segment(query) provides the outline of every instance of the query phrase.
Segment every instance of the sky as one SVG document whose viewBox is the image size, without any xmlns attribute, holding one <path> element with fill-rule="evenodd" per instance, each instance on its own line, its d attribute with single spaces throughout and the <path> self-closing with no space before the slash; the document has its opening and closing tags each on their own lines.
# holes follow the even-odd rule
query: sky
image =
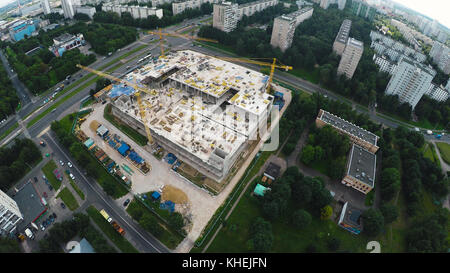
<svg viewBox="0 0 450 273">
<path fill-rule="evenodd" d="M 450 0 L 394 0 L 394 1 L 407 7 L 429 17 L 433 19 L 437 19 L 440 23 L 450 29 Z"/>
<path fill-rule="evenodd" d="M 450 9 L 450 0 L 394 0 L 394 1 L 412 9 L 427 16 L 437 20 L 448 28 L 450 28 L 450 17 L 449 13 Z M 10 0 L 0 0 L 0 7 L 12 2 L 14 1 Z"/>
</svg>

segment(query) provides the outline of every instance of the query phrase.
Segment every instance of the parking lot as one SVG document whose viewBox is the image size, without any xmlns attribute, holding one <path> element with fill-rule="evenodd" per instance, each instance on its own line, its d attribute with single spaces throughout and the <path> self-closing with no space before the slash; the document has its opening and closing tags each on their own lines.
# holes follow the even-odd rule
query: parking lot
<svg viewBox="0 0 450 273">
<path fill-rule="evenodd" d="M 36 209 L 33 211 L 26 206 L 36 206 L 31 203 L 23 205 L 21 210 L 25 217 L 23 222 L 19 224 L 17 228 L 20 233 L 25 234 L 25 229 L 28 228 L 33 232 L 34 236 L 33 240 L 26 239 L 22 244 L 25 251 L 29 252 L 37 246 L 37 242 L 43 238 L 49 229 L 54 223 L 63 221 L 72 218 L 72 212 L 65 205 L 61 205 L 61 198 L 55 198 L 64 186 L 73 191 L 64 172 L 68 167 L 66 161 L 63 166 L 59 163 L 59 159 L 55 157 L 49 148 L 40 146 L 44 159 L 16 185 L 7 193 L 14 198 L 18 198 L 22 192 L 16 193 L 16 189 L 27 192 L 32 191 L 30 197 L 34 197 L 34 193 L 38 193 L 36 199 L 42 204 L 42 208 L 47 207 L 46 211 Z M 57 166 L 57 169 L 61 176 L 62 180 L 62 184 L 58 190 L 55 190 L 48 181 L 41 169 L 51 160 L 54 160 Z M 81 206 L 80 199 L 74 191 L 73 194 Z M 31 221 L 38 217 L 34 223 L 38 229 L 32 226 Z M 42 215 L 39 216 L 40 211 L 42 211 Z M 28 218 L 24 215 L 28 213 Z M 26 199 L 22 202 L 28 202 Z M 27 198 L 31 200 L 34 198 Z"/>
</svg>

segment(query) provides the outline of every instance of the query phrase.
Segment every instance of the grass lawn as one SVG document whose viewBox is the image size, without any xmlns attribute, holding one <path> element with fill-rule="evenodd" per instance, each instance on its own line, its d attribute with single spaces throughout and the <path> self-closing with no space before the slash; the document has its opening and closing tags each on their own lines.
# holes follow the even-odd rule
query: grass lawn
<svg viewBox="0 0 450 273">
<path fill-rule="evenodd" d="M 42 170 L 49 182 L 55 190 L 58 190 L 60 188 L 61 184 L 61 182 L 57 180 L 54 174 L 53 175 L 53 170 L 57 168 L 56 163 L 52 160 L 51 160 L 47 163 L 46 163 L 42 169 Z"/>
<path fill-rule="evenodd" d="M 327 252 L 326 244 L 327 238 L 335 237 L 340 239 L 341 243 L 340 251 L 361 252 L 365 252 L 365 246 L 369 240 L 364 235 L 355 235 L 341 228 L 331 220 L 323 221 L 314 216 L 311 225 L 303 229 L 299 229 L 292 226 L 287 220 L 282 218 L 272 223 L 272 229 L 274 236 L 272 251 L 276 253 L 290 252 L 295 253 L 300 252 L 304 252 L 306 247 L 313 242 L 317 243 L 318 251 L 323 252 Z M 209 253 L 216 253 L 220 252 L 231 253 L 247 252 L 246 243 L 249 239 L 249 229 L 255 218 L 262 215 L 261 212 L 259 202 L 250 194 L 254 187 L 251 185 L 227 221 L 226 225 L 211 244 L 207 251 Z M 292 202 L 289 206 L 288 213 L 294 209 Z"/>
<path fill-rule="evenodd" d="M 18 127 L 18 123 L 17 122 L 7 130 L 1 135 L 0 136 L 0 140 L 2 140 L 6 137 Z"/>
<path fill-rule="evenodd" d="M 440 161 L 437 155 L 433 144 L 429 143 L 427 143 L 424 145 L 423 152 L 424 157 L 428 158 L 432 161 L 439 166 L 440 166 Z"/>
<path fill-rule="evenodd" d="M 85 200 L 85 196 L 83 192 L 81 190 L 70 178 L 69 180 L 70 184 L 72 187 L 76 192 L 82 200 Z"/>
<path fill-rule="evenodd" d="M 439 150 L 441 156 L 444 161 L 448 164 L 450 164 L 450 145 L 446 143 L 442 142 L 436 142 L 436 144 Z"/>
<path fill-rule="evenodd" d="M 307 80 L 313 83 L 318 84 L 319 82 L 319 74 L 318 69 L 311 70 L 301 69 L 295 69 L 288 71 L 288 73 L 293 75 Z"/>
<path fill-rule="evenodd" d="M 104 109 L 104 118 L 114 125 L 117 128 L 133 140 L 139 145 L 142 146 L 146 145 L 148 141 L 146 136 L 142 135 L 132 128 L 124 124 L 120 123 L 117 122 L 111 114 L 111 106 L 109 103 Z"/>
<path fill-rule="evenodd" d="M 57 198 L 61 198 L 62 200 L 71 211 L 73 211 L 79 207 L 79 205 L 75 198 L 68 188 L 66 187 L 64 187 L 57 196 Z"/>
<path fill-rule="evenodd" d="M 148 209 L 144 205 L 134 198 L 130 203 L 127 208 L 127 212 L 136 208 L 142 211 L 142 215 L 148 215 L 152 221 L 160 224 L 163 228 L 163 232 L 159 236 L 154 235 L 160 242 L 170 249 L 175 249 L 178 245 L 184 238 L 179 234 L 166 225 L 156 216 Z"/>
<path fill-rule="evenodd" d="M 209 242 L 210 238 L 216 231 L 219 227 L 222 220 L 218 218 L 224 218 L 225 216 L 231 208 L 233 203 L 232 203 L 240 194 L 249 180 L 255 176 L 273 152 L 266 151 L 261 153 L 259 157 L 255 159 L 253 159 L 252 163 L 245 173 L 241 179 L 237 184 L 229 196 L 224 202 L 222 206 L 218 208 L 213 216 L 209 221 L 203 232 L 205 233 L 200 236 L 202 237 L 197 239 L 197 241 L 202 243 L 199 247 L 195 246 L 191 249 L 190 253 L 200 253 L 207 244 Z M 250 185 L 250 190 L 253 190 Z M 239 201 L 242 202 L 242 199 Z"/>
<path fill-rule="evenodd" d="M 139 251 L 127 240 L 122 236 L 113 228 L 111 224 L 107 222 L 95 207 L 91 206 L 87 209 L 87 213 L 102 231 L 120 250 L 125 253 L 139 253 Z"/>
</svg>

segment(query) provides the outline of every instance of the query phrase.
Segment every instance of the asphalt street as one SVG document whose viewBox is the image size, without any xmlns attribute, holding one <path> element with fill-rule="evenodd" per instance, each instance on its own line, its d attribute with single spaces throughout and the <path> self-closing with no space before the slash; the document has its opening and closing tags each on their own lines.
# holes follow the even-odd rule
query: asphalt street
<svg viewBox="0 0 450 273">
<path fill-rule="evenodd" d="M 166 253 L 170 252 L 166 247 L 150 234 L 142 229 L 137 223 L 135 223 L 127 213 L 124 208 L 117 205 L 115 201 L 105 193 L 99 185 L 92 179 L 87 177 L 65 149 L 60 146 L 58 142 L 51 133 L 45 133 L 42 137 L 54 154 L 53 157 L 61 160 L 65 162 L 71 161 L 74 167 L 70 169 L 76 179 L 76 182 L 85 194 L 87 202 L 83 204 L 84 208 L 92 204 L 99 209 L 105 209 L 113 220 L 114 219 L 126 232 L 126 237 L 140 252 L 149 253 Z"/>
</svg>

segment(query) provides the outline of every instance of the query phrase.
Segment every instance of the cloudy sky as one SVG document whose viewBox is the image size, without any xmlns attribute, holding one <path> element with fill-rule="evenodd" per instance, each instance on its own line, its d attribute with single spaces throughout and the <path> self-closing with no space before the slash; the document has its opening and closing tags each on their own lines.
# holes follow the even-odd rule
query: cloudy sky
<svg viewBox="0 0 450 273">
<path fill-rule="evenodd" d="M 394 0 L 394 1 L 410 8 L 416 11 L 434 19 L 437 19 L 440 23 L 444 25 L 448 28 L 450 28 L 450 0 Z"/>
<path fill-rule="evenodd" d="M 438 20 L 442 24 L 449 28 L 450 28 L 450 13 L 449 15 L 450 7 L 450 0 L 393 0 L 399 3 L 410 8 L 430 17 Z M 0 7 L 12 2 L 14 2 L 10 0 L 0 0 Z"/>
</svg>

